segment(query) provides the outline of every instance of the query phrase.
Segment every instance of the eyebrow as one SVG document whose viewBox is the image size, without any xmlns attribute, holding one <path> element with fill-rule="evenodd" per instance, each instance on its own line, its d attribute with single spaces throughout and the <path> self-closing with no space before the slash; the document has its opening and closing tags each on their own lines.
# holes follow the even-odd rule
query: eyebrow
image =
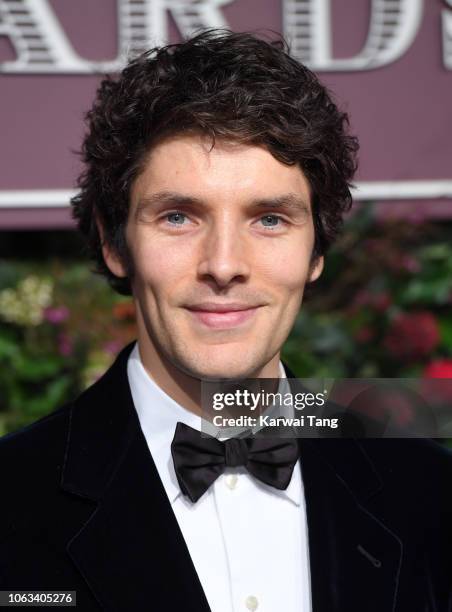
<svg viewBox="0 0 452 612">
<path fill-rule="evenodd" d="M 285 209 L 293 209 L 310 215 L 310 205 L 306 200 L 297 194 L 290 193 L 271 198 L 264 198 L 256 200 L 256 201 L 252 203 L 258 207 L 266 208 Z"/>
<path fill-rule="evenodd" d="M 160 204 L 177 207 L 193 205 L 206 206 L 205 201 L 196 197 L 175 192 L 168 191 L 164 191 L 145 196 L 139 200 L 137 206 L 135 214 L 135 220 L 138 216 L 144 209 Z M 309 215 L 311 211 L 309 203 L 298 194 L 289 193 L 278 196 L 267 198 L 259 198 L 250 202 L 252 207 L 261 208 L 273 208 L 279 210 L 292 210 Z"/>
</svg>

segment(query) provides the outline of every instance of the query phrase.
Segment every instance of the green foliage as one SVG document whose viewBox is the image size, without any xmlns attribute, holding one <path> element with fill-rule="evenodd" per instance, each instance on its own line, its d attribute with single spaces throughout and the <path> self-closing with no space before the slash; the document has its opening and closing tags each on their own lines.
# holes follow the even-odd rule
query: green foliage
<svg viewBox="0 0 452 612">
<path fill-rule="evenodd" d="M 452 321 L 450 315 L 452 304 L 452 226 L 451 222 L 433 223 L 410 223 L 406 219 L 382 221 L 375 218 L 371 206 L 365 206 L 348 220 L 344 233 L 328 255 L 323 275 L 306 293 L 299 317 L 284 348 L 283 356 L 295 372 L 301 376 L 360 377 L 406 377 L 424 375 L 430 365 L 438 360 L 452 364 Z M 398 350 L 398 344 L 412 349 L 406 351 Z"/>
<path fill-rule="evenodd" d="M 101 375 L 110 364 L 119 349 L 135 337 L 134 316 L 130 301 L 115 295 L 102 279 L 92 274 L 87 264 L 79 261 L 64 262 L 57 260 L 38 263 L 16 262 L 0 262 L 0 435 L 32 422 L 73 398 Z"/>
<path fill-rule="evenodd" d="M 405 377 L 426 375 L 432 365 L 440 372 L 452 366 L 452 248 L 450 223 L 410 223 L 405 220 L 382 222 L 375 218 L 371 206 L 365 206 L 349 219 L 344 233 L 328 256 L 322 277 L 306 290 L 302 308 L 283 350 L 283 358 L 297 375 L 305 377 Z M 91 272 L 87 263 L 79 258 L 41 259 L 0 261 L 0 435 L 33 421 L 73 398 L 103 373 L 119 350 L 136 336 L 131 300 L 115 295 L 103 279 Z"/>
</svg>

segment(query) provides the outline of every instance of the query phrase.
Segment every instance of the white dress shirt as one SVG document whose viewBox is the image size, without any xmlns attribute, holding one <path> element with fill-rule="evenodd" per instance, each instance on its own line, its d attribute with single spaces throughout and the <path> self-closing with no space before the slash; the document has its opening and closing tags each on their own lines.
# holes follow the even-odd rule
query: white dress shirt
<svg viewBox="0 0 452 612">
<path fill-rule="evenodd" d="M 304 492 L 299 460 L 295 466 L 288 489 L 281 491 L 260 482 L 248 474 L 244 468 L 228 468 L 195 504 L 181 493 L 174 469 L 170 448 L 177 422 L 182 422 L 196 429 L 201 430 L 201 418 L 178 404 L 155 383 L 145 370 L 136 344 L 128 360 L 128 379 L 141 427 L 170 503 L 177 520 L 212 612 L 245 612 L 249 611 L 268 612 L 311 612 L 308 536 Z M 280 377 L 285 377 L 284 368 L 280 362 Z"/>
</svg>

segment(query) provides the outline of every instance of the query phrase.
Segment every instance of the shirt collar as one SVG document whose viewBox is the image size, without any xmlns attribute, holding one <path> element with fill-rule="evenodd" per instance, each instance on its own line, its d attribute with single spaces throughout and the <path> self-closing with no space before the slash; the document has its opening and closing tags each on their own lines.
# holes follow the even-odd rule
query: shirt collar
<svg viewBox="0 0 452 612">
<path fill-rule="evenodd" d="M 142 363 L 139 352 L 138 343 L 136 343 L 128 359 L 127 371 L 133 400 L 143 433 L 162 482 L 171 503 L 178 497 L 180 491 L 171 455 L 171 444 L 177 422 L 181 422 L 195 429 L 201 430 L 201 418 L 194 414 L 176 402 L 157 385 L 147 372 Z"/>
<path fill-rule="evenodd" d="M 171 452 L 171 446 L 177 422 L 181 422 L 199 431 L 201 430 L 202 419 L 176 402 L 158 386 L 145 369 L 141 360 L 137 342 L 128 358 L 127 372 L 134 405 L 139 419 L 142 430 L 170 502 L 173 503 L 181 493 L 175 472 Z M 301 478 L 299 474 L 299 467 L 297 463 L 290 483 L 286 490 L 282 491 L 269 487 L 275 494 L 288 498 L 294 503 L 299 505 L 301 501 Z M 280 379 L 287 379 L 283 365 L 279 362 Z"/>
</svg>

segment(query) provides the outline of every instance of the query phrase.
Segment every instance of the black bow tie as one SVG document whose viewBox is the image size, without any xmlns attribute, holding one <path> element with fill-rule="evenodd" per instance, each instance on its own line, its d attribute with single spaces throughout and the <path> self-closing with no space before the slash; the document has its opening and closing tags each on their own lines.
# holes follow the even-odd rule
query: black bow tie
<svg viewBox="0 0 452 612">
<path fill-rule="evenodd" d="M 294 439 L 269 438 L 265 437 L 241 438 L 232 438 L 222 442 L 213 437 L 202 437 L 200 432 L 178 421 L 171 447 L 171 451 L 177 477 L 182 493 L 188 496 L 192 502 L 196 502 L 222 473 L 226 467 L 245 466 L 249 473 L 261 481 L 280 490 L 285 490 L 290 482 L 294 466 L 299 456 L 298 442 Z"/>
</svg>

